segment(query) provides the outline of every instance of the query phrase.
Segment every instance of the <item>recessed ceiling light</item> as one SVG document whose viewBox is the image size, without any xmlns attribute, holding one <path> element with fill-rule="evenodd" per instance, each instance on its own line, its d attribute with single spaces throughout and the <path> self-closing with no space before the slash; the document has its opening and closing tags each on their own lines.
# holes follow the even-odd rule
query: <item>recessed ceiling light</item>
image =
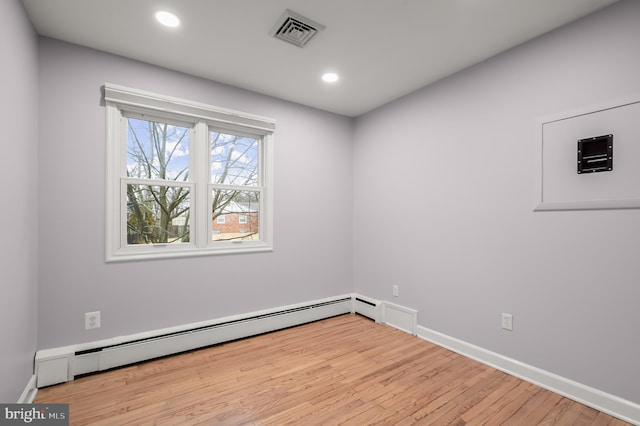
<svg viewBox="0 0 640 426">
<path fill-rule="evenodd" d="M 168 27 L 175 27 L 179 26 L 180 22 L 179 18 L 175 14 L 165 11 L 158 11 L 155 15 L 157 21 L 164 25 Z"/>
<path fill-rule="evenodd" d="M 329 72 L 324 74 L 323 73 L 322 80 L 326 82 L 331 83 L 338 81 L 339 77 L 336 73 Z"/>
</svg>

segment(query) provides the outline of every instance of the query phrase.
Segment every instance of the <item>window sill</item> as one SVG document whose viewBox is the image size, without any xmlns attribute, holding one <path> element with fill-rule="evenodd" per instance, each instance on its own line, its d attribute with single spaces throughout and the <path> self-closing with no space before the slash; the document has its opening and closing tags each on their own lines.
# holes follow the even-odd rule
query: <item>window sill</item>
<svg viewBox="0 0 640 426">
<path fill-rule="evenodd" d="M 160 259 L 223 255 L 247 253 L 273 252 L 273 246 L 263 242 L 252 242 L 238 241 L 236 242 L 226 243 L 223 247 L 201 248 L 174 248 L 167 245 L 156 245 L 141 249 L 137 248 L 134 250 L 123 250 L 107 255 L 105 261 L 109 263 L 116 262 L 134 261 Z"/>
</svg>

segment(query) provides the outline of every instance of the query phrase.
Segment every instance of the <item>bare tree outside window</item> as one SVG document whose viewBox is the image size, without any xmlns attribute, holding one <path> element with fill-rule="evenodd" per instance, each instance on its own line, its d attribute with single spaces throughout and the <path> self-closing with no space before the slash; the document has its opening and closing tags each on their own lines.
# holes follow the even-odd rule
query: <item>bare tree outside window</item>
<svg viewBox="0 0 640 426">
<path fill-rule="evenodd" d="M 156 121 L 151 121 L 135 118 L 128 118 L 127 177 L 130 183 L 126 184 L 127 198 L 127 244 L 156 244 L 190 242 L 190 187 L 179 184 L 189 182 L 189 128 Z M 254 240 L 259 238 L 259 206 L 260 192 L 249 190 L 259 184 L 259 140 L 255 138 L 211 131 L 210 136 L 211 158 L 211 184 L 212 241 Z M 217 220 L 224 216 L 225 220 Z"/>
<path fill-rule="evenodd" d="M 132 118 L 128 118 L 127 165 L 127 177 L 137 182 L 127 184 L 127 244 L 151 244 L 188 242 L 190 237 L 189 229 L 190 209 L 190 187 L 173 184 L 180 182 L 187 182 L 189 177 L 189 129 L 165 123 Z"/>
</svg>

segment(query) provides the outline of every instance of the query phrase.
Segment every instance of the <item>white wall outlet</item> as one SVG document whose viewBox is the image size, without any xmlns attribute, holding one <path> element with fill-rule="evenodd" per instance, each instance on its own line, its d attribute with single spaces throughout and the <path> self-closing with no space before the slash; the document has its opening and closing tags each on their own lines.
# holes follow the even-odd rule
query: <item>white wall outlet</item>
<svg viewBox="0 0 640 426">
<path fill-rule="evenodd" d="M 502 328 L 506 330 L 512 331 L 513 329 L 513 318 L 512 314 L 502 313 Z"/>
<path fill-rule="evenodd" d="M 398 285 L 393 285 L 392 288 L 392 293 L 394 297 L 398 297 L 399 295 L 399 289 Z"/>
<path fill-rule="evenodd" d="M 100 328 L 101 324 L 100 315 L 100 311 L 93 311 L 95 312 L 91 312 L 85 313 L 85 330 Z"/>
</svg>

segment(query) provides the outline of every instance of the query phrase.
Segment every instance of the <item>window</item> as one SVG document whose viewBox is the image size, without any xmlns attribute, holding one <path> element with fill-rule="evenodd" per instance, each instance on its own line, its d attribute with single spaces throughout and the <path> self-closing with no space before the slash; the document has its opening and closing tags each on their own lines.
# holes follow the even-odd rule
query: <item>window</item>
<svg viewBox="0 0 640 426">
<path fill-rule="evenodd" d="M 275 123 L 270 119 L 113 85 L 105 84 L 105 100 L 107 115 L 107 145 L 106 260 L 110 261 L 244 252 L 267 251 L 272 249 L 272 148 Z"/>
</svg>

